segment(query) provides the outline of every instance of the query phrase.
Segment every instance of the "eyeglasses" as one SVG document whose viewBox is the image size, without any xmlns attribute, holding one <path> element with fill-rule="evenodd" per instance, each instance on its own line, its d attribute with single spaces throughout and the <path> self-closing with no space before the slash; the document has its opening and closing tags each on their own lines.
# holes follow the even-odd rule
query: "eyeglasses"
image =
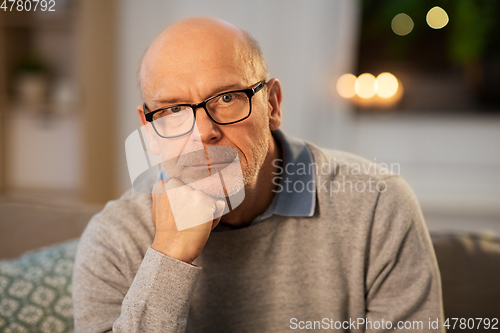
<svg viewBox="0 0 500 333">
<path fill-rule="evenodd" d="M 211 97 L 198 104 L 178 104 L 165 107 L 150 111 L 145 102 L 143 106 L 146 120 L 152 124 L 157 135 L 163 138 L 173 138 L 182 136 L 188 134 L 193 130 L 196 119 L 196 109 L 203 108 L 210 119 L 215 123 L 219 125 L 227 125 L 237 123 L 246 119 L 250 116 L 252 107 L 251 102 L 251 97 L 264 88 L 265 80 L 264 80 L 246 89 L 224 92 Z"/>
</svg>

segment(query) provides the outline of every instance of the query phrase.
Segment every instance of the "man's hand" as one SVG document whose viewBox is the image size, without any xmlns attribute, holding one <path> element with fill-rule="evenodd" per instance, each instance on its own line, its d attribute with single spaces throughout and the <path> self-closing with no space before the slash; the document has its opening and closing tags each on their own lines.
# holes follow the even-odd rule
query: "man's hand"
<svg viewBox="0 0 500 333">
<path fill-rule="evenodd" d="M 172 179 L 167 182 L 161 181 L 156 183 L 152 195 L 152 215 L 155 228 L 155 236 L 151 247 L 156 250 L 168 256 L 191 264 L 200 254 L 204 247 L 212 230 L 216 227 L 220 220 L 225 207 L 225 201 L 217 200 L 200 191 L 196 190 L 176 179 Z M 219 217 L 214 219 L 214 215 Z"/>
</svg>

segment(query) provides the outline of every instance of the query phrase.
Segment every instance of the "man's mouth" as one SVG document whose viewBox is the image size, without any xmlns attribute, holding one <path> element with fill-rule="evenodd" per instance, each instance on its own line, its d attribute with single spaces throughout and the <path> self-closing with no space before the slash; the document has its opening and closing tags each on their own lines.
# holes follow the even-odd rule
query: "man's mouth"
<svg viewBox="0 0 500 333">
<path fill-rule="evenodd" d="M 206 163 L 200 164 L 201 163 L 189 164 L 184 167 L 200 170 L 210 169 L 215 171 L 224 169 L 232 163 L 235 161 L 229 161 L 211 162 L 207 161 Z"/>
<path fill-rule="evenodd" d="M 223 171 L 234 163 L 238 161 L 238 155 L 236 150 L 232 148 L 223 146 L 218 146 L 214 147 L 210 146 L 205 149 L 198 150 L 183 154 L 177 157 L 164 162 L 164 167 L 166 170 L 167 174 L 183 174 L 190 177 L 197 178 L 204 178 Z"/>
<path fill-rule="evenodd" d="M 230 161 L 228 162 L 221 162 L 211 163 L 207 166 L 211 169 L 221 170 L 227 167 L 235 161 Z"/>
</svg>

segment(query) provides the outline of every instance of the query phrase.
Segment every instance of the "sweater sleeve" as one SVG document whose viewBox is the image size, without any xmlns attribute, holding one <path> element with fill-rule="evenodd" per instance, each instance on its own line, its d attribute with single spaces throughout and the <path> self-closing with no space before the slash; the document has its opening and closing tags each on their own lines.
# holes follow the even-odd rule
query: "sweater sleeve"
<svg viewBox="0 0 500 333">
<path fill-rule="evenodd" d="M 72 286 L 75 323 L 75 332 L 185 332 L 190 302 L 201 268 L 169 257 L 149 247 L 146 252 L 137 272 L 133 272 L 131 259 L 135 256 L 129 253 L 134 247 L 126 237 L 121 244 L 117 239 L 123 237 L 105 237 L 111 234 L 98 224 L 91 222 L 80 241 L 74 268 Z"/>
<path fill-rule="evenodd" d="M 149 248 L 138 272 L 121 306 L 121 316 L 113 323 L 113 332 L 184 332 L 186 327 L 191 298 L 194 291 L 200 268 L 169 257 L 153 249 Z"/>
<path fill-rule="evenodd" d="M 418 201 L 409 187 L 399 176 L 386 179 L 387 186 L 381 191 L 375 208 L 371 235 L 368 248 L 368 265 L 366 275 L 366 332 L 386 332 L 380 327 L 376 327 L 378 323 L 390 321 L 392 328 L 386 330 L 393 332 L 446 332 L 442 326 L 444 317 L 443 312 L 440 275 L 433 247 Z M 438 320 L 437 329 L 431 324 Z"/>
</svg>

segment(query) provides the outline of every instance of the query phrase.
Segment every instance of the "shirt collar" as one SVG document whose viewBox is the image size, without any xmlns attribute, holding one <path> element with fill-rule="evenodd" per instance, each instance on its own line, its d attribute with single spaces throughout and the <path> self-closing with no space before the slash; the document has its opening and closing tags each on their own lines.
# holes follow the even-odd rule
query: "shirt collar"
<svg viewBox="0 0 500 333">
<path fill-rule="evenodd" d="M 269 208 L 261 215 L 255 218 L 252 224 L 257 223 L 273 215 L 307 217 L 313 216 L 316 204 L 316 195 L 315 172 L 312 155 L 310 151 L 302 140 L 290 137 L 280 130 L 272 131 L 273 136 L 280 147 L 282 152 L 282 159 L 272 163 L 278 168 L 274 178 L 273 183 L 277 185 L 276 194 Z"/>
</svg>

